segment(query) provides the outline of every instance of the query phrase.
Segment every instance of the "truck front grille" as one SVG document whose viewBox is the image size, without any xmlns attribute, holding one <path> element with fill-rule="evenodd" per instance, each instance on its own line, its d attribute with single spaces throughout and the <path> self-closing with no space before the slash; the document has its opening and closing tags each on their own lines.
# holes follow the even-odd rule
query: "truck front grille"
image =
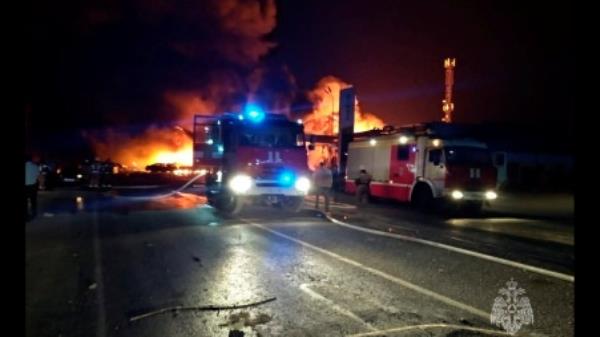
<svg viewBox="0 0 600 337">
<path fill-rule="evenodd" d="M 256 183 L 256 186 L 259 187 L 278 187 L 282 186 L 282 185 L 276 182 L 259 182 L 261 183 Z"/>
</svg>

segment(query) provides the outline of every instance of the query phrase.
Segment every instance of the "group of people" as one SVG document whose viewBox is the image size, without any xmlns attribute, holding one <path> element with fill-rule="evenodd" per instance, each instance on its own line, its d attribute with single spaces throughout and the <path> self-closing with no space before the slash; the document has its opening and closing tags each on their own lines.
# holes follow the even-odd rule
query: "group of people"
<svg viewBox="0 0 600 337">
<path fill-rule="evenodd" d="M 113 166 L 111 162 L 103 162 L 97 158 L 87 166 L 87 171 L 89 175 L 89 181 L 88 188 L 100 188 L 111 187 L 110 181 L 110 177 L 112 173 Z"/>
<path fill-rule="evenodd" d="M 38 157 L 27 155 L 25 159 L 25 216 L 28 221 L 37 216 L 37 200 L 38 190 L 44 190 L 49 188 L 49 184 L 50 174 L 53 170 L 52 165 L 40 161 Z M 89 177 L 88 188 L 98 188 L 111 187 L 109 177 L 113 172 L 113 163 L 109 161 L 105 162 L 96 159 L 87 165 L 87 176 Z M 78 173 L 77 179 L 82 178 Z"/>
<path fill-rule="evenodd" d="M 315 208 L 319 210 L 320 199 L 321 195 L 324 199 L 325 212 L 329 212 L 330 198 L 334 182 L 334 175 L 331 170 L 326 166 L 324 162 L 321 162 L 313 174 L 313 183 L 315 187 Z M 370 174 L 365 169 L 361 169 L 359 175 L 355 180 L 356 192 L 356 200 L 357 204 L 363 204 L 368 203 L 369 197 L 369 188 L 372 178 Z"/>
</svg>

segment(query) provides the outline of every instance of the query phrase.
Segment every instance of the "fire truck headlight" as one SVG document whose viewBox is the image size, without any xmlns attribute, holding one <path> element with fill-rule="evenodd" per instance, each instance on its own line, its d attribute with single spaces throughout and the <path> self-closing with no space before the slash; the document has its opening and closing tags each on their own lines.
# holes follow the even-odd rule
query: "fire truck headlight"
<svg viewBox="0 0 600 337">
<path fill-rule="evenodd" d="M 297 179 L 295 183 L 295 188 L 299 191 L 305 193 L 306 193 L 310 190 L 311 184 L 310 180 L 308 178 L 304 177 L 301 177 Z"/>
<path fill-rule="evenodd" d="M 77 179 L 82 179 L 82 174 L 78 174 L 76 175 Z"/>
<path fill-rule="evenodd" d="M 238 194 L 242 194 L 247 192 L 252 186 L 252 180 L 249 176 L 240 174 L 235 176 L 230 180 L 228 185 L 231 190 L 235 193 Z"/>
<path fill-rule="evenodd" d="M 497 193 L 495 191 L 491 190 L 490 190 L 485 193 L 486 200 L 493 200 L 497 199 Z"/>
<path fill-rule="evenodd" d="M 455 190 L 453 191 L 452 191 L 451 195 L 453 199 L 458 200 L 462 199 L 464 197 L 463 193 L 459 190 Z"/>
</svg>

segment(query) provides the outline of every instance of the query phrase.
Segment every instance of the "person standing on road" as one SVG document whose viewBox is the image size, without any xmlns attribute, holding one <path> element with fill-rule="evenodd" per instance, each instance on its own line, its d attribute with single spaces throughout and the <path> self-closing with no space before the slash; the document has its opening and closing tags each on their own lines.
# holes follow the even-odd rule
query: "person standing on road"
<svg viewBox="0 0 600 337">
<path fill-rule="evenodd" d="M 316 188 L 315 201 L 315 208 L 319 210 L 319 199 L 321 195 L 325 198 L 325 211 L 329 213 L 330 193 L 333 181 L 332 172 L 327 168 L 323 162 L 321 162 L 318 169 L 314 172 L 313 176 L 313 180 Z"/>
<path fill-rule="evenodd" d="M 40 169 L 38 165 L 28 156 L 25 163 L 25 216 L 28 221 L 36 216 L 37 216 L 37 197 L 38 181 Z M 31 213 L 29 210 L 29 203 L 31 206 Z"/>
<path fill-rule="evenodd" d="M 368 203 L 369 199 L 369 188 L 372 178 L 372 177 L 365 169 L 361 169 L 359 176 L 355 181 L 356 186 L 356 190 L 357 204 Z"/>
<path fill-rule="evenodd" d="M 331 166 L 332 178 L 332 197 L 334 202 L 338 201 L 338 193 L 341 189 L 339 169 L 335 166 Z"/>
<path fill-rule="evenodd" d="M 44 162 L 40 163 L 40 170 L 38 178 L 38 189 L 41 190 L 46 190 L 47 186 L 47 180 L 49 169 L 48 164 L 47 166 Z"/>
</svg>

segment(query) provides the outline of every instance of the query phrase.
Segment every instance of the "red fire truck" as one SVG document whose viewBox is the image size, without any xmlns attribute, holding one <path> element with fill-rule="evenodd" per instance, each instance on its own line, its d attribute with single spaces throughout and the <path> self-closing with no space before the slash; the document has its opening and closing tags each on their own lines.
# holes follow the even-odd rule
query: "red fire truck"
<svg viewBox="0 0 600 337">
<path fill-rule="evenodd" d="M 206 116 L 196 115 L 194 119 L 194 143 L 193 166 L 194 170 L 206 170 L 206 192 L 209 203 L 222 212 L 232 214 L 239 212 L 244 205 L 261 203 L 295 211 L 299 210 L 306 195 L 310 188 L 310 172 L 307 166 L 307 149 L 302 125 L 291 121 L 282 115 L 264 113 L 257 107 L 250 105 L 240 114 L 225 114 L 218 116 Z"/>
<path fill-rule="evenodd" d="M 484 143 L 468 137 L 468 128 L 452 124 L 434 122 L 397 128 L 387 127 L 380 131 L 373 131 L 355 135 L 354 140 L 349 143 L 346 172 L 345 188 L 347 192 L 355 193 L 355 180 L 362 168 L 374 177 L 369 189 L 372 196 L 409 202 L 421 209 L 427 210 L 439 201 L 448 201 L 473 210 L 480 210 L 484 203 L 496 199 L 496 170 L 492 162 L 491 154 Z"/>
</svg>

